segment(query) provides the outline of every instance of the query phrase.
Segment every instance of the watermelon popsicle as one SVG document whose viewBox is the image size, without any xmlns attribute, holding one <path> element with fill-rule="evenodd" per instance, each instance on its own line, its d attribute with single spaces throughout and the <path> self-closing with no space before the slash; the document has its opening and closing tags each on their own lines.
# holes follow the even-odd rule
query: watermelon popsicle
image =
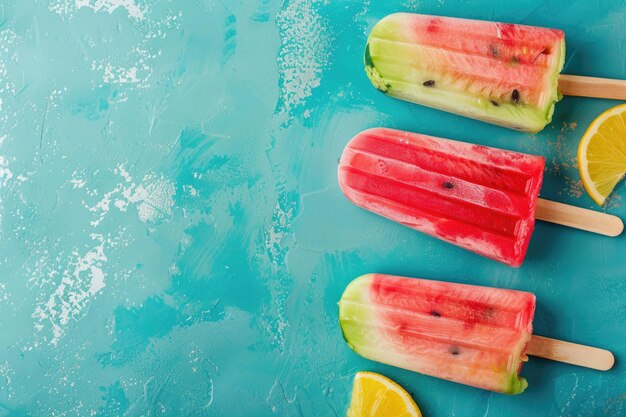
<svg viewBox="0 0 626 417">
<path fill-rule="evenodd" d="M 536 132 L 541 130 L 550 122 L 556 102 L 561 99 L 561 94 L 609 98 L 626 99 L 626 81 L 575 76 L 559 75 L 563 67 L 565 55 L 565 36 L 561 30 L 504 23 L 405 13 L 395 13 L 384 18 L 372 29 L 365 51 L 365 65 L 367 74 L 374 86 L 389 96 L 518 130 Z"/>
<path fill-rule="evenodd" d="M 528 385 L 526 380 L 519 375 L 523 364 L 531 355 L 601 370 L 609 370 L 613 365 L 615 359 L 609 351 L 532 335 L 532 324 L 535 308 L 535 295 L 526 292 L 377 274 L 368 274 L 355 279 L 345 290 L 339 303 L 339 319 L 344 338 L 352 349 L 365 358 L 432 376 L 501 393 L 516 394 L 523 392 Z"/>
<path fill-rule="evenodd" d="M 422 232 L 511 266 L 519 266 L 523 262 L 532 234 L 536 218 L 611 236 L 619 235 L 623 229 L 622 220 L 611 215 L 539 199 L 545 161 L 543 157 L 530 155 L 391 129 L 375 128 L 357 134 L 344 149 L 338 168 L 339 185 L 350 201 L 363 208 Z"/>
</svg>

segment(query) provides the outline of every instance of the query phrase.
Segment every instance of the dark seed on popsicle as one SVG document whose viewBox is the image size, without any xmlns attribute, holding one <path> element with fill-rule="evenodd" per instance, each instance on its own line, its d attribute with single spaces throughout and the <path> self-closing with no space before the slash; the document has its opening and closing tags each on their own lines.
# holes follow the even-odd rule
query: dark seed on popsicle
<svg viewBox="0 0 626 417">
<path fill-rule="evenodd" d="M 518 90 L 516 89 L 514 89 L 512 93 L 511 98 L 514 103 L 519 103 L 520 101 L 520 94 Z"/>
<path fill-rule="evenodd" d="M 451 346 L 449 349 L 449 353 L 454 356 L 458 356 L 460 353 L 460 348 L 456 346 Z"/>
<path fill-rule="evenodd" d="M 433 80 L 428 80 L 424 82 L 423 85 L 427 87 L 433 87 L 435 85 L 435 81 Z"/>
<path fill-rule="evenodd" d="M 437 311 L 433 310 L 432 312 L 431 310 L 431 315 L 435 317 L 441 317 L 441 314 Z"/>
<path fill-rule="evenodd" d="M 454 184 L 451 182 L 444 182 L 443 185 L 444 188 L 448 189 L 452 189 L 454 188 Z"/>
<path fill-rule="evenodd" d="M 499 105 L 496 101 L 492 100 L 491 101 L 490 100 L 491 104 L 497 107 L 499 107 Z"/>
<path fill-rule="evenodd" d="M 493 44 L 489 46 L 490 52 L 492 56 L 497 58 L 499 55 L 499 50 L 497 45 L 493 45 Z"/>
</svg>

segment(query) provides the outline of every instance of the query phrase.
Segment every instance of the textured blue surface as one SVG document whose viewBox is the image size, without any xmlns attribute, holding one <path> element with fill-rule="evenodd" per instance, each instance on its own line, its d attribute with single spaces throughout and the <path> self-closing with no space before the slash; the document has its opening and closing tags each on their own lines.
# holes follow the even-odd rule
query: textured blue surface
<svg viewBox="0 0 626 417">
<path fill-rule="evenodd" d="M 362 129 L 382 125 L 544 155 L 548 160 L 543 197 L 595 209 L 580 184 L 575 157 L 577 143 L 588 123 L 613 101 L 567 98 L 558 104 L 553 123 L 538 135 L 528 135 L 393 100 L 372 89 L 362 69 L 362 49 L 368 32 L 378 19 L 394 11 L 414 11 L 557 27 L 566 30 L 568 52 L 565 72 L 626 79 L 626 6 L 623 1 L 536 1 L 514 2 L 427 0 L 377 2 L 326 0 L 2 0 L 0 8 L 0 416 L 337 416 L 345 413 L 355 371 L 375 370 L 395 379 L 412 393 L 426 416 L 626 416 L 626 340 L 623 323 L 626 318 L 625 237 L 611 239 L 547 224 L 538 224 L 524 267 L 514 270 L 399 226 L 355 207 L 343 197 L 336 183 L 336 163 L 347 140 Z M 369 362 L 350 351 L 339 333 L 336 304 L 345 285 L 357 275 L 374 271 L 528 290 L 539 297 L 535 325 L 538 334 L 604 347 L 616 352 L 616 368 L 604 373 L 533 359 L 523 369 L 531 387 L 518 397 L 502 396 Z M 626 218 L 623 183 L 604 210 Z"/>
</svg>

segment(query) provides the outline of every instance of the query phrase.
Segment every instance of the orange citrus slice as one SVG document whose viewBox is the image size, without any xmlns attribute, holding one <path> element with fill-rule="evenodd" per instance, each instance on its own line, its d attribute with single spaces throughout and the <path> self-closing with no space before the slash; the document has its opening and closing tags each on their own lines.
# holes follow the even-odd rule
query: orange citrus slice
<svg viewBox="0 0 626 417">
<path fill-rule="evenodd" d="M 368 372 L 358 372 L 355 377 L 350 407 L 347 413 L 347 417 L 422 417 L 420 410 L 408 393 L 403 388 L 393 381 L 379 374 Z"/>
<path fill-rule="evenodd" d="M 604 112 L 593 121 L 581 139 L 578 150 L 578 168 L 585 188 L 593 200 L 601 206 L 605 201 L 619 181 L 623 179 L 626 173 L 626 104 L 622 104 Z"/>
</svg>

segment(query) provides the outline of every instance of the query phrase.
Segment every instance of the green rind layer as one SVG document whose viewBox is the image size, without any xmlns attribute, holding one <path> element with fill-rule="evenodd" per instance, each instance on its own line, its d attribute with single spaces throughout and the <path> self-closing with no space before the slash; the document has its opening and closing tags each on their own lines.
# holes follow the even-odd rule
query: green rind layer
<svg viewBox="0 0 626 417">
<path fill-rule="evenodd" d="M 339 303 L 339 318 L 342 334 L 351 349 L 360 354 L 358 347 L 366 345 L 372 338 L 372 333 L 365 327 L 352 325 L 355 321 L 360 322 L 371 322 L 372 318 L 362 306 L 349 303 L 347 300 L 356 301 L 367 303 L 367 297 L 372 280 L 372 274 L 367 274 L 357 278 L 351 282 L 345 290 Z"/>
<path fill-rule="evenodd" d="M 385 82 L 385 81 L 380 75 L 375 67 L 372 62 L 369 50 L 369 42 L 366 46 L 366 48 L 364 57 L 365 69 L 368 77 L 374 86 L 383 93 L 387 93 L 387 92 L 391 86 Z"/>
<path fill-rule="evenodd" d="M 521 377 L 515 373 L 510 375 L 506 390 L 502 392 L 510 395 L 514 395 L 522 393 L 528 386 L 527 380 L 525 378 Z"/>
</svg>

